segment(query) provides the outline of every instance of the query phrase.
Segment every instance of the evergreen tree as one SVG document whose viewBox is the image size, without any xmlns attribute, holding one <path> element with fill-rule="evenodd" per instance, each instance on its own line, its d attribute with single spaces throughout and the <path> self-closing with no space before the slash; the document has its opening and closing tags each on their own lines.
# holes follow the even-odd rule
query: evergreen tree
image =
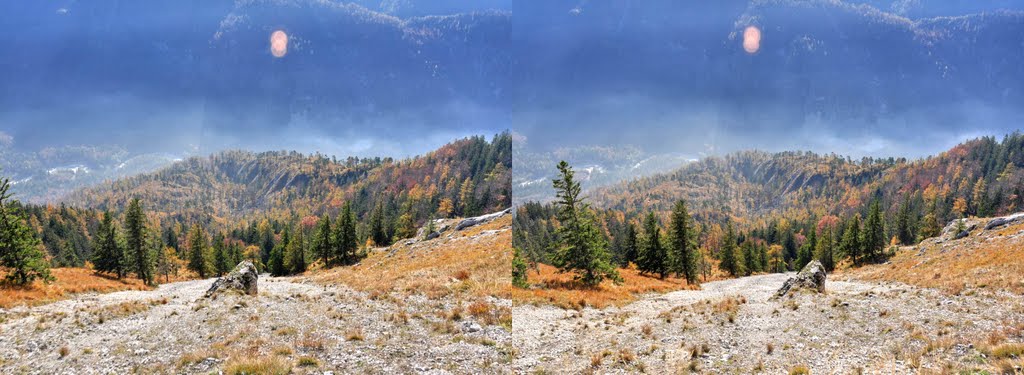
<svg viewBox="0 0 1024 375">
<path fill-rule="evenodd" d="M 920 234 L 922 239 L 936 237 L 941 233 L 941 229 L 937 215 L 937 202 L 933 202 L 930 206 L 929 212 L 922 218 L 921 223 Z"/>
<path fill-rule="evenodd" d="M 179 243 L 177 234 L 172 227 L 168 226 L 163 229 L 163 240 L 167 246 L 171 247 L 177 252 L 179 249 Z"/>
<path fill-rule="evenodd" d="M 572 168 L 564 160 L 557 165 L 561 177 L 552 181 L 556 193 L 557 217 L 562 226 L 557 229 L 556 248 L 552 263 L 563 272 L 576 272 L 575 279 L 589 286 L 596 286 L 605 278 L 621 281 L 618 272 L 610 265 L 606 241 L 596 224 L 587 204 L 580 197 L 581 188 L 579 183 L 574 181 Z"/>
<path fill-rule="evenodd" d="M 459 195 L 460 211 L 464 216 L 472 216 L 476 215 L 475 186 L 470 177 L 467 177 L 462 184 Z"/>
<path fill-rule="evenodd" d="M 126 263 L 123 250 L 119 244 L 116 225 L 113 220 L 113 215 L 107 210 L 103 215 L 98 227 L 97 233 L 94 239 L 94 254 L 93 261 L 94 269 L 98 272 L 103 272 L 115 274 L 119 279 L 124 276 Z"/>
<path fill-rule="evenodd" d="M 768 272 L 769 270 L 769 265 L 768 246 L 763 243 L 758 243 L 758 248 L 759 266 L 758 270 Z"/>
<path fill-rule="evenodd" d="M 242 247 L 237 241 L 232 241 L 229 246 L 230 250 L 230 263 L 228 272 L 244 260 L 244 257 Z"/>
<path fill-rule="evenodd" d="M 748 240 L 743 243 L 742 247 L 744 270 L 744 275 L 751 275 L 754 273 L 759 271 L 760 264 L 756 246 L 753 242 Z"/>
<path fill-rule="evenodd" d="M 340 215 L 339 215 L 335 229 L 335 256 L 338 262 L 345 264 L 349 264 L 354 261 L 358 244 L 355 225 L 355 218 L 350 203 L 346 202 Z"/>
<path fill-rule="evenodd" d="M 735 276 L 739 274 L 739 264 L 737 260 L 736 237 L 731 221 L 727 223 L 727 229 L 725 237 L 723 240 L 720 257 L 720 268 L 731 276 Z"/>
<path fill-rule="evenodd" d="M 296 274 L 304 272 L 307 270 L 307 261 L 305 249 L 305 245 L 302 231 L 301 228 L 296 230 L 289 242 L 285 250 L 286 258 L 286 267 L 290 273 Z"/>
<path fill-rule="evenodd" d="M 661 278 L 665 278 L 670 270 L 668 253 L 662 242 L 658 219 L 654 212 L 650 212 L 644 222 L 644 228 L 645 236 L 638 266 L 639 270 L 644 273 L 656 274 Z"/>
<path fill-rule="evenodd" d="M 388 246 L 390 243 L 390 236 L 387 235 L 384 219 L 384 209 L 383 202 L 380 201 L 371 216 L 371 222 L 370 235 L 376 247 L 377 246 Z"/>
<path fill-rule="evenodd" d="M 223 233 L 218 232 L 214 234 L 212 241 L 212 247 L 214 266 L 214 270 L 218 277 L 230 272 L 232 267 L 231 260 L 231 256 L 228 252 L 228 250 L 225 245 Z"/>
<path fill-rule="evenodd" d="M 282 234 L 282 238 L 280 242 L 276 244 L 272 250 L 268 259 L 268 267 L 272 276 L 282 276 L 287 275 L 289 271 L 285 263 L 285 249 L 290 241 L 289 230 L 287 228 Z"/>
<path fill-rule="evenodd" d="M 834 270 L 835 266 L 833 251 L 834 241 L 833 236 L 833 232 L 831 228 L 826 227 L 818 238 L 815 248 L 815 253 L 816 257 L 822 264 L 826 271 L 830 272 Z"/>
<path fill-rule="evenodd" d="M 57 256 L 52 259 L 51 262 L 54 267 L 82 267 L 81 261 L 71 244 L 67 241 L 61 241 L 58 250 Z"/>
<path fill-rule="evenodd" d="M 915 237 L 911 221 L 911 202 L 909 194 L 905 194 L 903 202 L 899 210 L 896 221 L 897 231 L 897 237 L 902 245 L 910 245 L 914 243 Z"/>
<path fill-rule="evenodd" d="M 693 228 L 692 220 L 687 211 L 684 200 L 678 200 L 675 205 L 672 212 L 670 226 L 671 255 L 672 263 L 672 271 L 678 275 L 682 275 L 690 284 L 697 282 L 696 251 L 696 235 Z"/>
<path fill-rule="evenodd" d="M 799 251 L 798 256 L 797 263 L 795 268 L 799 270 L 806 266 L 813 259 L 815 246 L 816 244 L 815 231 L 812 227 L 809 232 L 809 233 Z"/>
<path fill-rule="evenodd" d="M 317 226 L 316 235 L 313 242 L 314 251 L 325 267 L 330 265 L 334 246 L 332 239 L 332 230 L 329 216 L 325 213 L 319 221 Z"/>
<path fill-rule="evenodd" d="M 426 221 L 426 226 L 423 232 L 423 236 L 422 240 L 426 240 L 429 236 L 437 230 L 434 218 L 433 215 L 429 216 L 427 222 Z"/>
<path fill-rule="evenodd" d="M 8 191 L 10 187 L 9 178 L 2 178 L 0 182 L 0 266 L 8 270 L 6 281 L 15 285 L 28 285 L 38 278 L 47 282 L 53 280 L 51 275 L 41 247 L 41 242 L 33 231 L 26 223 L 24 218 L 12 207 L 12 196 Z"/>
<path fill-rule="evenodd" d="M 146 233 L 146 250 L 149 255 L 150 261 L 150 270 L 153 280 L 152 285 L 159 284 L 159 277 L 161 274 L 161 266 L 165 266 L 168 261 L 164 252 L 165 247 L 164 238 L 158 228 L 147 228 Z"/>
<path fill-rule="evenodd" d="M 207 238 L 205 232 L 199 224 L 194 224 L 190 232 L 189 239 L 190 252 L 189 257 L 188 268 L 197 273 L 200 278 L 206 278 L 210 273 L 210 269 L 207 245 Z"/>
<path fill-rule="evenodd" d="M 875 199 L 869 209 L 869 213 L 864 225 L 861 242 L 864 256 L 871 261 L 877 260 L 886 244 L 886 240 L 882 215 L 879 200 Z"/>
<path fill-rule="evenodd" d="M 844 255 L 850 257 L 851 261 L 856 265 L 859 265 L 862 259 L 861 251 L 862 247 L 860 241 L 861 236 L 860 233 L 861 231 L 860 216 L 856 214 L 849 222 L 844 231 L 840 245 L 840 248 Z"/>
<path fill-rule="evenodd" d="M 639 247 L 636 227 L 632 222 L 626 225 L 624 246 L 623 259 L 627 265 L 631 262 L 636 263 L 639 256 Z"/>
<path fill-rule="evenodd" d="M 260 232 L 261 239 L 260 244 L 260 259 L 261 263 L 266 264 L 270 264 L 270 257 L 271 253 L 275 246 L 272 230 L 267 226 L 265 227 L 261 227 Z"/>
<path fill-rule="evenodd" d="M 152 257 L 150 255 L 150 250 L 146 242 L 146 216 L 142 209 L 141 201 L 137 198 L 133 198 L 130 202 L 125 215 L 125 234 L 126 252 L 132 256 L 133 265 L 134 271 L 139 279 L 149 286 L 154 284 Z"/>
<path fill-rule="evenodd" d="M 522 256 L 521 253 L 517 247 L 513 247 L 514 252 L 512 264 L 512 285 L 519 288 L 528 288 L 527 271 L 527 265 Z"/>
</svg>

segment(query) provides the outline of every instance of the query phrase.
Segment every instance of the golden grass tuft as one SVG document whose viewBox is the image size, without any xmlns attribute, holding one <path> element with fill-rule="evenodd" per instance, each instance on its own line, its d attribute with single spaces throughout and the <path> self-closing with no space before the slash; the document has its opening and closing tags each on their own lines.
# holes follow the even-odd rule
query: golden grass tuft
<svg viewBox="0 0 1024 375">
<path fill-rule="evenodd" d="M 556 268 L 545 264 L 538 264 L 539 272 L 532 270 L 528 272 L 529 282 L 540 287 L 529 289 L 513 288 L 512 293 L 514 304 L 550 304 L 565 308 L 581 308 L 587 306 L 602 308 L 610 305 L 621 306 L 633 301 L 643 294 L 650 293 L 663 293 L 677 290 L 692 289 L 699 289 L 698 285 L 687 285 L 684 279 L 669 277 L 662 279 L 652 276 L 642 275 L 633 267 L 618 269 L 623 282 L 620 286 L 610 281 L 606 281 L 594 288 L 585 287 L 574 281 L 572 274 L 558 272 Z"/>
<path fill-rule="evenodd" d="M 253 375 L 257 374 L 264 375 L 285 375 L 290 373 L 292 366 L 286 361 L 274 355 L 269 357 L 254 357 L 233 358 L 226 363 L 224 367 L 224 373 L 230 375 Z"/>
<path fill-rule="evenodd" d="M 0 287 L 0 308 L 8 308 L 18 305 L 34 306 L 59 300 L 66 298 L 73 294 L 90 292 L 105 293 L 127 290 L 146 290 L 151 289 L 137 279 L 127 279 L 119 280 L 110 277 L 98 275 L 91 270 L 84 268 L 53 268 L 50 273 L 55 277 L 55 281 L 48 284 L 38 281 L 27 287 L 12 287 L 8 286 Z"/>
<path fill-rule="evenodd" d="M 1018 276 L 1024 274 L 1024 237 L 1013 238 L 1005 233 L 1015 234 L 1024 229 L 1024 223 L 1006 227 L 994 232 L 987 230 L 982 236 L 976 231 L 966 238 L 936 244 L 927 240 L 916 246 L 898 251 L 887 264 L 871 265 L 842 271 L 842 273 L 861 279 L 879 281 L 895 281 L 918 286 L 939 289 L 953 295 L 962 294 L 967 287 L 999 289 L 1018 294 L 1024 294 L 1024 280 Z M 923 255 L 918 255 L 923 247 Z"/>
<path fill-rule="evenodd" d="M 790 369 L 789 374 L 792 375 L 808 375 L 811 373 L 810 372 L 809 368 L 805 365 L 797 365 Z"/>
<path fill-rule="evenodd" d="M 991 348 L 992 357 L 999 359 L 1024 358 L 1024 344 L 1014 343 L 1008 343 Z"/>
<path fill-rule="evenodd" d="M 336 268 L 312 274 L 313 281 L 327 284 L 342 283 L 359 290 L 378 296 L 392 292 L 411 294 L 421 294 L 431 298 L 458 295 L 482 297 L 490 295 L 501 298 L 511 298 L 511 216 L 507 215 L 487 223 L 456 232 L 446 232 L 439 238 L 407 245 L 401 243 L 393 245 L 391 249 L 374 251 L 356 265 Z M 470 238 L 490 230 L 502 230 L 495 235 L 483 235 L 476 238 Z M 446 237 L 450 234 L 454 236 L 450 239 Z M 388 255 L 393 249 L 394 255 Z"/>
</svg>

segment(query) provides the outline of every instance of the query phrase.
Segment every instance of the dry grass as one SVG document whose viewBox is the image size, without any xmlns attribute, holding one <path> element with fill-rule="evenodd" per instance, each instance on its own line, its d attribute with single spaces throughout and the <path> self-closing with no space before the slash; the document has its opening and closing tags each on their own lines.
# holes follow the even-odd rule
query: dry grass
<svg viewBox="0 0 1024 375">
<path fill-rule="evenodd" d="M 1024 344 L 1012 343 L 1007 343 L 995 347 L 991 349 L 991 353 L 992 357 L 1000 359 L 1019 358 L 1024 358 Z"/>
<path fill-rule="evenodd" d="M 488 223 L 457 232 L 445 232 L 440 238 L 405 246 L 401 241 L 390 249 L 379 249 L 371 253 L 357 265 L 331 269 L 313 275 L 313 280 L 327 284 L 342 283 L 359 290 L 377 295 L 390 292 L 425 295 L 432 298 L 437 298 L 452 295 L 464 295 L 481 297 L 489 295 L 501 298 L 510 298 L 512 249 L 511 244 L 511 216 L 507 215 Z M 489 234 L 470 238 L 490 230 L 501 230 L 497 235 Z M 455 235 L 452 239 L 445 238 L 451 233 Z M 394 255 L 388 255 L 394 249 Z"/>
<path fill-rule="evenodd" d="M 256 374 L 273 375 L 283 375 L 291 373 L 291 365 L 286 361 L 278 357 L 271 356 L 269 357 L 258 357 L 254 358 L 250 357 L 233 358 L 226 363 L 224 367 L 224 373 L 231 375 L 252 375 Z"/>
<path fill-rule="evenodd" d="M 790 369 L 789 374 L 792 375 L 806 375 L 810 374 L 810 372 L 809 368 L 805 365 L 797 365 Z"/>
<path fill-rule="evenodd" d="M 686 285 L 685 280 L 671 277 L 664 279 L 642 275 L 633 267 L 619 269 L 619 274 L 623 279 L 623 283 L 619 285 L 607 280 L 595 288 L 588 288 L 578 284 L 572 280 L 572 275 L 567 273 L 558 273 L 556 268 L 548 265 L 539 264 L 539 272 L 529 271 L 528 276 L 530 283 L 540 286 L 532 289 L 513 288 L 512 293 L 514 303 L 519 304 L 527 303 L 542 304 L 551 304 L 565 308 L 580 308 L 584 306 L 591 306 L 597 308 L 602 308 L 610 305 L 621 306 L 635 300 L 640 296 L 646 293 L 663 293 L 671 291 L 686 289 L 699 289 L 697 285 Z"/>
<path fill-rule="evenodd" d="M 983 232 L 975 230 L 968 238 L 936 244 L 926 240 L 920 246 L 924 247 L 924 256 L 918 256 L 920 248 L 908 248 L 897 253 L 888 264 L 867 266 L 843 272 L 857 278 L 871 280 L 897 281 L 918 286 L 939 289 L 951 294 L 959 294 L 964 292 L 965 288 L 986 288 L 999 289 L 1019 294 L 1024 294 L 1024 278 L 1019 277 L 1024 273 L 1024 235 L 1016 238 L 1010 236 L 1024 229 L 1024 223 L 996 230 Z"/>
<path fill-rule="evenodd" d="M 103 276 L 97 275 L 91 270 L 83 268 L 55 268 L 50 271 L 56 280 L 48 285 L 38 281 L 29 287 L 20 288 L 12 287 L 0 287 L 0 308 L 8 308 L 22 304 L 32 306 L 64 299 L 74 294 L 90 292 L 105 293 L 126 290 L 145 290 L 150 289 L 137 279 L 130 279 L 118 280 Z"/>
</svg>

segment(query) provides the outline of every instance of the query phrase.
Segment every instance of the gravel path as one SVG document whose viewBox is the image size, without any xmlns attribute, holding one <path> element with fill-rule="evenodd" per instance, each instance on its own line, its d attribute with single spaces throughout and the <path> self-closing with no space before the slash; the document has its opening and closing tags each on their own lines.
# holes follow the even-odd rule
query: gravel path
<svg viewBox="0 0 1024 375">
<path fill-rule="evenodd" d="M 155 290 L 91 294 L 32 308 L 20 307 L 0 312 L 0 373 L 40 373 L 97 374 L 143 372 L 148 373 L 206 373 L 219 371 L 238 361 L 266 358 L 291 367 L 294 373 L 320 373 L 326 370 L 343 373 L 475 373 L 484 368 L 487 372 L 509 373 L 511 332 L 505 327 L 475 322 L 469 317 L 454 319 L 445 314 L 459 301 L 432 300 L 416 296 L 369 296 L 342 286 L 322 286 L 300 278 L 259 278 L 260 296 L 225 295 L 213 300 L 201 298 L 213 279 L 164 284 Z M 491 300 L 496 305 L 511 305 L 508 300 Z M 301 356 L 313 359 L 300 366 Z"/>
<path fill-rule="evenodd" d="M 805 365 L 814 373 L 917 373 L 924 370 L 987 368 L 973 344 L 993 334 L 1024 323 L 1020 297 L 996 293 L 952 297 L 936 291 L 899 284 L 878 284 L 853 281 L 828 281 L 825 295 L 807 292 L 774 301 L 772 295 L 792 274 L 770 274 L 707 283 L 698 291 L 680 291 L 650 296 L 620 308 L 566 310 L 549 306 L 520 305 L 513 308 L 514 323 L 513 344 L 517 351 L 514 367 L 518 373 L 546 372 L 551 373 L 631 373 L 642 371 L 653 373 L 711 372 L 716 373 L 784 373 L 798 365 Z"/>
</svg>

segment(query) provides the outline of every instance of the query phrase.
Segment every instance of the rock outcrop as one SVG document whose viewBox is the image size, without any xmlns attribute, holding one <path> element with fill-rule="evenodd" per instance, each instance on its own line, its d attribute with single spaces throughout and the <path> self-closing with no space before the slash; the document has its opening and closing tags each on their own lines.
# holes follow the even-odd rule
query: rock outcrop
<svg viewBox="0 0 1024 375">
<path fill-rule="evenodd" d="M 984 229 L 989 230 L 1001 227 L 1007 225 L 1022 221 L 1024 221 L 1024 212 L 1007 216 L 995 218 L 991 220 L 985 225 Z"/>
<path fill-rule="evenodd" d="M 456 225 L 455 230 L 457 231 L 474 226 L 485 223 L 507 214 L 511 214 L 511 208 L 490 214 L 474 217 L 466 218 L 461 221 Z"/>
<path fill-rule="evenodd" d="M 256 267 L 251 261 L 247 260 L 240 263 L 228 274 L 217 279 L 205 294 L 207 298 L 215 296 L 226 291 L 237 291 L 243 294 L 254 296 L 258 294 L 258 285 L 257 287 L 258 272 Z"/>
<path fill-rule="evenodd" d="M 942 240 L 957 240 L 966 237 L 982 223 L 979 219 L 971 218 L 965 218 L 961 219 L 953 219 L 942 231 L 940 238 Z M 958 228 L 960 222 L 962 222 L 962 228 Z"/>
<path fill-rule="evenodd" d="M 824 266 L 818 260 L 814 260 L 809 263 L 795 276 L 788 279 L 778 291 L 775 296 L 777 298 L 785 296 L 787 294 L 800 289 L 809 289 L 821 293 L 825 293 L 826 272 Z"/>
</svg>

